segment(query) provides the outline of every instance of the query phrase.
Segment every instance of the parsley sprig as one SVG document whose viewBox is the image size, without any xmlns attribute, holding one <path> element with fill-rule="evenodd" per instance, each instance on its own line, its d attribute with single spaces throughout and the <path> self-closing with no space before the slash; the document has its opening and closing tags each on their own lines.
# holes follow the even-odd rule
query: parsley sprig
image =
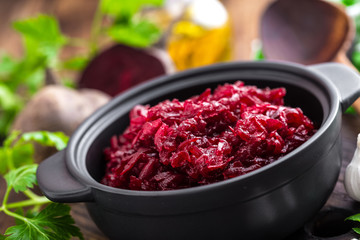
<svg viewBox="0 0 360 240">
<path fill-rule="evenodd" d="M 3 52 L 0 55 L 0 136 L 3 137 L 7 135 L 10 129 L 12 123 L 15 117 L 23 107 L 26 101 L 41 88 L 45 85 L 45 77 L 47 69 L 55 69 L 59 64 L 59 55 L 60 49 L 72 40 L 61 33 L 57 20 L 53 16 L 39 15 L 36 17 L 17 21 L 13 23 L 13 27 L 21 36 L 23 43 L 24 51 L 24 55 L 21 59 L 16 59 Z"/>
<path fill-rule="evenodd" d="M 41 14 L 27 19 L 19 20 L 13 23 L 13 29 L 19 33 L 22 39 L 24 52 L 23 56 L 19 59 L 14 58 L 5 52 L 0 51 L 0 139 L 8 135 L 13 121 L 16 116 L 21 110 L 27 101 L 40 89 L 45 85 L 46 75 L 47 71 L 56 72 L 60 79 L 60 83 L 74 88 L 75 82 L 72 78 L 87 65 L 91 57 L 95 55 L 100 48 L 99 44 L 100 40 L 106 39 L 107 42 L 112 41 L 135 47 L 147 47 L 153 44 L 159 39 L 161 32 L 157 25 L 148 19 L 142 18 L 139 13 L 142 8 L 148 6 L 157 7 L 162 5 L 165 0 L 133 0 L 129 1 L 107 0 L 101 0 L 95 14 L 92 26 L 90 39 L 80 39 L 67 36 L 62 33 L 57 19 L 53 16 Z M 73 56 L 68 59 L 60 59 L 60 52 L 68 46 L 87 48 L 87 53 L 80 56 Z M 110 24 L 103 24 L 103 22 L 110 22 Z"/>
<path fill-rule="evenodd" d="M 75 75 L 84 68 L 92 56 L 96 54 L 100 48 L 100 38 L 106 38 L 112 41 L 135 47 L 148 47 L 156 42 L 161 33 L 158 27 L 148 19 L 141 18 L 139 11 L 145 6 L 157 7 L 162 5 L 165 0 L 134 0 L 128 1 L 106 0 L 100 0 L 93 21 L 90 39 L 76 39 L 63 34 L 56 18 L 52 16 L 41 14 L 37 16 L 14 22 L 13 29 L 19 33 L 22 39 L 24 54 L 19 60 L 0 50 L 0 141 L 4 139 L 0 148 L 0 175 L 4 177 L 7 185 L 0 208 L 0 214 L 5 214 L 14 218 L 16 225 L 8 228 L 4 234 L 0 234 L 0 239 L 27 239 L 68 239 L 72 237 L 84 239 L 79 229 L 74 225 L 74 221 L 70 215 L 70 207 L 64 204 L 53 203 L 45 197 L 38 195 L 31 190 L 36 184 L 36 173 L 37 165 L 33 160 L 34 148 L 33 142 L 55 147 L 59 150 L 63 149 L 66 145 L 68 138 L 62 133 L 52 133 L 43 131 L 20 134 L 19 132 L 10 132 L 13 121 L 29 99 L 46 84 L 46 77 L 50 71 L 60 77 L 60 83 L 74 87 L 74 81 L 65 74 L 69 71 Z M 88 53 L 81 56 L 73 56 L 69 59 L 60 59 L 61 51 L 67 46 L 88 47 Z M 16 202 L 9 202 L 9 194 L 12 192 L 23 193 L 28 199 Z"/>
<path fill-rule="evenodd" d="M 1 162 L 0 160 L 0 173 L 4 175 L 7 185 L 0 211 L 12 217 L 16 220 L 16 225 L 8 228 L 4 235 L 0 235 L 0 239 L 12 240 L 19 239 L 27 240 L 31 239 L 48 240 L 53 239 L 66 240 L 72 237 L 77 237 L 83 239 L 80 229 L 74 225 L 75 223 L 70 214 L 70 206 L 59 203 L 53 203 L 44 196 L 39 196 L 31 190 L 36 184 L 36 171 L 38 166 L 34 161 L 33 157 L 34 149 L 32 142 L 36 142 L 46 146 L 52 146 L 57 148 L 57 150 L 61 150 L 66 147 L 68 137 L 60 132 L 48 132 L 44 131 L 32 132 L 21 134 L 15 130 L 5 141 L 0 149 Z M 22 192 L 29 199 L 21 201 L 9 203 L 9 195 L 13 190 L 17 193 Z M 32 207 L 25 213 L 22 209 Z M 47 205 L 44 209 L 40 210 L 43 205 Z"/>
</svg>

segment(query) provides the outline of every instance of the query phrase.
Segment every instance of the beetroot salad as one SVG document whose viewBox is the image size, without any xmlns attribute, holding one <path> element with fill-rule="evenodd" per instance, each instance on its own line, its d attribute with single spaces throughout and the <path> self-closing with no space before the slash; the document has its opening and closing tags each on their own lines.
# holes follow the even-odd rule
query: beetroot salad
<svg viewBox="0 0 360 240">
<path fill-rule="evenodd" d="M 271 89 L 259 89 L 254 86 L 245 86 L 243 82 L 238 82 L 217 87 L 212 94 L 210 88 L 198 95 L 184 101 L 174 100 L 166 100 L 154 106 L 135 106 L 130 113 L 130 124 L 123 134 L 111 137 L 110 146 L 104 150 L 106 165 L 106 172 L 101 182 L 112 187 L 135 190 L 168 190 L 185 188 L 213 183 L 245 174 L 275 161 L 299 146 L 312 136 L 316 131 L 311 120 L 303 114 L 301 109 L 284 106 L 284 97 L 287 91 L 283 88 Z"/>
</svg>

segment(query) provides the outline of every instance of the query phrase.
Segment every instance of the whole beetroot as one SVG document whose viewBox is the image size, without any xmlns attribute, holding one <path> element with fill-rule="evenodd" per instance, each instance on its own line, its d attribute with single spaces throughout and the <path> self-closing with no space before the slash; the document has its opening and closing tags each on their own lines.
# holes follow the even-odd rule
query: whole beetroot
<svg viewBox="0 0 360 240">
<path fill-rule="evenodd" d="M 41 130 L 50 131 L 61 131 L 70 136 L 81 123 L 92 113 L 110 100 L 110 96 L 97 90 L 91 89 L 74 90 L 60 85 L 50 85 L 45 87 L 35 94 L 33 98 L 27 103 L 25 107 L 16 118 L 12 127 L 12 129 L 24 132 L 37 131 Z M 35 158 L 40 161 L 54 153 L 55 149 L 36 145 Z"/>
<path fill-rule="evenodd" d="M 161 75 L 170 73 L 174 71 L 173 65 L 167 53 L 157 48 L 151 48 L 143 49 L 126 46 L 121 44 L 117 44 L 102 52 L 91 61 L 83 72 L 78 83 L 80 88 L 90 88 L 99 90 L 113 96 L 133 86 L 150 79 Z"/>
</svg>

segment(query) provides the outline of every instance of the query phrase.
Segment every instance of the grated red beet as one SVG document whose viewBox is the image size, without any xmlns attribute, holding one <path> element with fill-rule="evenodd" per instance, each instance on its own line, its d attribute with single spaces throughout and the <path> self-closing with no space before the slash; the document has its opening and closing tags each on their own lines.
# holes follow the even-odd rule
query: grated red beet
<svg viewBox="0 0 360 240">
<path fill-rule="evenodd" d="M 245 174 L 268 164 L 283 156 L 298 147 L 315 133 L 314 125 L 303 113 L 301 109 L 283 106 L 283 99 L 286 92 L 284 88 L 272 89 L 259 89 L 254 86 L 244 86 L 243 82 L 238 81 L 234 84 L 226 84 L 217 88 L 212 95 L 210 88 L 200 95 L 181 102 L 177 99 L 164 101 L 152 107 L 148 106 L 135 106 L 130 113 L 130 125 L 120 137 L 114 136 L 111 140 L 111 146 L 104 150 L 107 164 L 105 173 L 102 183 L 113 187 L 136 190 L 167 190 L 184 188 L 213 183 Z"/>
</svg>

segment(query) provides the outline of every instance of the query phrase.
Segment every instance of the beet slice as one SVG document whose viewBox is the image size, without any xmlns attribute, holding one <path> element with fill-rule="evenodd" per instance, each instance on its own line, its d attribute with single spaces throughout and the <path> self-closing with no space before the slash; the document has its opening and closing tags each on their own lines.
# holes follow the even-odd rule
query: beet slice
<svg viewBox="0 0 360 240">
<path fill-rule="evenodd" d="M 171 60 L 164 51 L 155 48 L 143 49 L 135 48 L 119 44 L 117 44 L 104 51 L 95 57 L 88 65 L 83 72 L 78 83 L 79 88 L 93 88 L 104 92 L 112 96 L 114 96 L 127 89 L 133 86 L 150 79 L 173 71 Z"/>
</svg>

